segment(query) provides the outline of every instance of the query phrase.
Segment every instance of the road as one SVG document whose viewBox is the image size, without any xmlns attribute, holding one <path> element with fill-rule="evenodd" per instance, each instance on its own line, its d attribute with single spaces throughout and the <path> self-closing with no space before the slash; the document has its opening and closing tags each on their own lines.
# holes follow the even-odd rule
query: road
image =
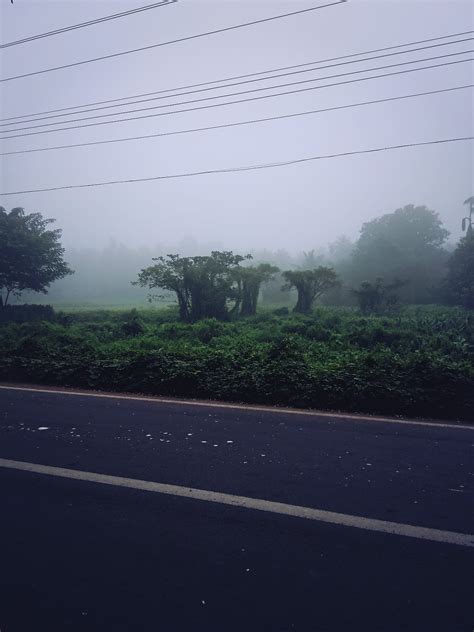
<svg viewBox="0 0 474 632">
<path fill-rule="evenodd" d="M 0 388 L 0 632 L 61 631 L 265 631 L 472 632 L 474 625 L 473 583 L 474 553 L 474 427 L 260 410 L 13 389 Z"/>
</svg>

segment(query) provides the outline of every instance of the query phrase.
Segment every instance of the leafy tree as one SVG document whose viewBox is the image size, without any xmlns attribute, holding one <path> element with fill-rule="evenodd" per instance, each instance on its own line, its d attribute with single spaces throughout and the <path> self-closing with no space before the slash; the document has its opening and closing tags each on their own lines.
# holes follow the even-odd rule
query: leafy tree
<svg viewBox="0 0 474 632">
<path fill-rule="evenodd" d="M 192 322 L 206 318 L 226 319 L 229 314 L 228 301 L 238 301 L 238 292 L 234 286 L 235 270 L 246 257 L 235 255 L 229 251 L 213 251 L 210 256 L 181 257 L 176 254 L 170 254 L 165 257 L 155 258 L 156 264 L 142 270 L 139 274 L 137 284 L 151 289 L 159 288 L 175 292 L 178 302 L 180 319 L 187 322 Z"/>
<path fill-rule="evenodd" d="M 0 206 L 0 307 L 7 304 L 9 298 L 12 294 L 18 296 L 25 290 L 46 293 L 49 286 L 52 282 L 73 273 L 63 259 L 64 251 L 60 243 L 61 230 L 47 230 L 48 225 L 54 222 L 54 219 L 46 219 L 39 213 L 26 214 L 22 208 L 14 208 L 8 213 L 4 208 Z"/>
<path fill-rule="evenodd" d="M 397 295 L 393 292 L 406 284 L 400 280 L 395 280 L 392 284 L 384 285 L 382 278 L 377 278 L 375 282 L 371 283 L 367 281 L 362 282 L 358 290 L 353 290 L 353 294 L 356 296 L 361 312 L 365 315 L 373 313 L 379 313 L 385 307 L 393 307 L 397 301 Z"/>
<path fill-rule="evenodd" d="M 360 237 L 355 246 L 352 258 L 352 269 L 348 272 L 350 282 L 357 283 L 374 277 L 410 279 L 410 284 L 400 293 L 406 302 L 426 302 L 432 300 L 432 289 L 441 283 L 444 276 L 448 255 L 442 247 L 450 233 L 443 227 L 438 214 L 424 206 L 409 205 L 363 224 Z"/>
<path fill-rule="evenodd" d="M 293 311 L 297 313 L 301 313 L 305 314 L 310 313 L 315 300 L 328 290 L 338 285 L 340 282 L 334 269 L 328 267 L 320 266 L 313 270 L 295 270 L 283 272 L 283 277 L 287 280 L 284 289 L 295 287 L 298 294 L 298 299 Z"/>
<path fill-rule="evenodd" d="M 257 310 L 257 304 L 261 286 L 264 283 L 270 281 L 279 270 L 277 267 L 267 263 L 263 263 L 256 266 L 240 267 L 236 268 L 235 275 L 238 297 L 236 302 L 234 311 L 236 312 L 240 309 L 240 315 L 245 316 L 255 315 Z"/>
<path fill-rule="evenodd" d="M 464 306 L 469 309 L 474 309 L 474 235 L 471 229 L 465 237 L 461 239 L 456 249 L 452 255 L 448 263 L 448 273 L 445 285 L 446 291 L 449 301 L 455 304 Z"/>
</svg>

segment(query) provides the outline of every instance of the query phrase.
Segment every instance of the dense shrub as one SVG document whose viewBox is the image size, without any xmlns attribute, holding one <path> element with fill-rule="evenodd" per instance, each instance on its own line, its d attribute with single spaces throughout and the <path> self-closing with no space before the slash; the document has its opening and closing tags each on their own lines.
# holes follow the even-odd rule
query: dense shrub
<svg viewBox="0 0 474 632">
<path fill-rule="evenodd" d="M 320 309 L 309 315 L 278 316 L 269 312 L 247 319 L 224 323 L 211 319 L 192 324 L 180 323 L 167 311 L 101 312 L 71 314 L 69 320 L 53 322 L 12 322 L 0 324 L 0 380 L 32 382 L 100 389 L 135 391 L 145 393 L 388 414 L 471 419 L 474 409 L 474 320 L 463 309 L 429 307 L 405 309 L 393 317 L 361 316 L 347 309 Z"/>
<path fill-rule="evenodd" d="M 0 307 L 0 323 L 11 322 L 21 323 L 25 322 L 40 321 L 44 320 L 48 321 L 52 321 L 56 320 L 56 315 L 53 308 L 48 305 L 30 305 L 27 304 L 23 305 L 8 305 Z"/>
</svg>

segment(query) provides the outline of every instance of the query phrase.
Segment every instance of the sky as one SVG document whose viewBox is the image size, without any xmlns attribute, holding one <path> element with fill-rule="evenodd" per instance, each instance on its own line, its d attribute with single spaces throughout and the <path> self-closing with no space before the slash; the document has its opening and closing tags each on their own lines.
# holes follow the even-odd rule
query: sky
<svg viewBox="0 0 474 632">
<path fill-rule="evenodd" d="M 474 142 L 468 141 L 306 162 L 278 168 L 0 197 L 0 205 L 8 209 L 20 206 L 56 219 L 67 248 L 105 247 L 111 240 L 134 247 L 195 241 L 239 251 L 261 248 L 294 252 L 321 247 L 344 234 L 355 240 L 363 223 L 407 204 L 423 204 L 439 212 L 454 241 L 459 238 L 464 199 L 474 194 Z M 85 65 L 0 83 L 0 119 L 196 84 L 474 30 L 474 2 L 470 0 L 351 0 L 336 6 Z M 140 140 L 0 157 L 0 192 L 177 174 L 261 164 L 447 138 L 474 136 L 474 89 L 469 89 L 248 125 Z M 329 2 L 258 0 L 180 0 L 165 7 L 0 50 L 0 76 L 4 78 L 312 7 Z M 471 62 L 220 107 L 0 141 L 0 152 L 73 144 L 227 124 L 459 86 L 474 83 L 474 64 Z M 0 38 L 3 43 L 152 3 L 110 0 L 88 1 L 0 0 Z M 457 44 L 227 88 L 79 115 L 90 116 L 214 96 L 206 105 L 230 101 L 218 95 L 339 74 L 460 51 L 474 51 L 474 39 Z M 307 87 L 400 70 L 395 68 L 302 84 Z M 474 57 L 474 53 L 406 66 L 404 69 Z M 294 89 L 289 87 L 248 94 L 242 98 Z M 172 106 L 143 113 L 173 112 Z M 66 122 L 76 115 L 51 120 Z"/>
</svg>

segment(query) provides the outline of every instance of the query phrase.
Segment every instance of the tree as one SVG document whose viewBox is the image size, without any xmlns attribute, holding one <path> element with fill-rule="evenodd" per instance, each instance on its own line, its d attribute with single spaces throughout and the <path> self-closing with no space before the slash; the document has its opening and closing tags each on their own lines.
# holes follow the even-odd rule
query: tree
<svg viewBox="0 0 474 632">
<path fill-rule="evenodd" d="M 313 270 L 295 270 L 283 272 L 283 277 L 287 280 L 284 289 L 295 287 L 298 294 L 298 299 L 293 311 L 297 313 L 301 313 L 305 314 L 310 313 L 315 300 L 325 292 L 331 288 L 336 287 L 340 282 L 334 269 L 328 267 L 320 266 Z"/>
<path fill-rule="evenodd" d="M 385 307 L 393 307 L 397 302 L 397 297 L 394 292 L 406 283 L 400 280 L 395 280 L 392 284 L 384 285 L 382 278 L 377 278 L 375 282 L 371 283 L 367 281 L 362 282 L 358 290 L 351 290 L 357 299 L 361 312 L 365 315 L 372 313 L 378 313 Z"/>
<path fill-rule="evenodd" d="M 466 307 L 468 309 L 474 309 L 474 235 L 471 229 L 467 234 L 459 243 L 448 263 L 448 272 L 445 284 L 446 292 L 449 302 Z"/>
<path fill-rule="evenodd" d="M 446 271 L 448 254 L 442 247 L 450 233 L 443 226 L 438 214 L 424 206 L 409 205 L 363 224 L 360 237 L 355 246 L 352 258 L 352 269 L 348 271 L 349 279 L 354 283 L 360 283 L 365 280 L 377 277 L 410 279 L 410 284 L 401 292 L 401 296 L 408 302 L 426 302 L 432 300 L 432 289 L 441 283 Z"/>
<path fill-rule="evenodd" d="M 240 267 L 236 268 L 234 277 L 237 284 L 237 293 L 238 297 L 236 302 L 234 311 L 237 313 L 240 307 L 240 316 L 248 316 L 255 315 L 257 310 L 257 304 L 261 286 L 264 283 L 269 282 L 279 270 L 277 267 L 267 263 L 263 263 L 256 266 Z"/>
<path fill-rule="evenodd" d="M 135 284 L 152 289 L 159 288 L 175 292 L 178 302 L 180 319 L 187 322 L 193 322 L 206 318 L 226 319 L 229 315 L 228 301 L 238 301 L 238 293 L 234 285 L 235 270 L 244 259 L 249 258 L 234 254 L 229 251 L 213 251 L 210 256 L 179 257 L 178 253 L 152 259 L 158 263 L 141 271 Z"/>
<path fill-rule="evenodd" d="M 22 208 L 14 208 L 8 213 L 4 208 L 0 206 L 0 307 L 8 303 L 9 298 L 12 294 L 18 296 L 25 290 L 47 293 L 47 289 L 52 282 L 73 273 L 63 259 L 64 251 L 60 243 L 61 229 L 47 230 L 48 226 L 56 220 L 46 219 L 39 213 L 26 214 Z"/>
</svg>

